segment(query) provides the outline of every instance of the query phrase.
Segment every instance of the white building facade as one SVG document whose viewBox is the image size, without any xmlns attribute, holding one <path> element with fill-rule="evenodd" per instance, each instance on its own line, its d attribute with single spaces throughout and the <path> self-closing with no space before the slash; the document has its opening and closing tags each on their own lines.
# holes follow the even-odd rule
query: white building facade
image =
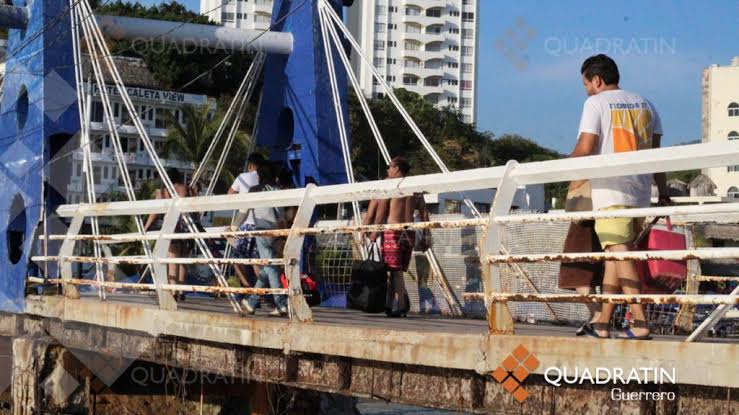
<svg viewBox="0 0 739 415">
<path fill-rule="evenodd" d="M 735 57 L 729 66 L 713 65 L 703 71 L 702 131 L 702 142 L 722 142 L 739 139 L 739 57 Z M 722 197 L 739 198 L 739 164 L 724 167 L 704 169 L 702 173 L 706 175 L 716 184 L 716 195 Z"/>
<path fill-rule="evenodd" d="M 439 107 L 451 107 L 460 111 L 465 122 L 475 124 L 477 108 L 477 74 L 479 19 L 479 0 L 364 0 L 355 2 L 348 10 L 347 23 L 350 30 L 374 65 L 392 87 L 405 89 L 417 93 Z M 379 97 L 382 93 L 382 89 L 368 68 L 362 65 L 358 55 L 352 54 L 352 64 L 366 96 Z"/>
<path fill-rule="evenodd" d="M 273 0 L 238 0 L 232 1 L 224 5 L 225 0 L 200 0 L 200 13 L 209 17 L 212 21 L 220 23 L 227 27 L 246 29 L 265 30 L 270 27 L 273 5 Z"/>
<path fill-rule="evenodd" d="M 169 113 L 184 126 L 185 119 L 181 110 L 184 105 L 199 107 L 207 105 L 214 114 L 216 107 L 215 100 L 205 95 L 184 93 L 164 90 L 154 88 L 143 63 L 137 59 L 116 57 L 117 62 L 132 79 L 145 79 L 144 86 L 127 86 L 127 92 L 165 168 L 177 168 L 187 179 L 196 167 L 194 163 L 170 158 L 164 158 L 163 151 L 168 131 Z M 123 181 L 118 167 L 97 84 L 86 84 L 85 87 L 92 102 L 89 114 L 91 153 L 95 191 L 98 201 L 109 201 L 112 192 L 124 192 Z M 156 169 L 143 144 L 115 87 L 107 84 L 107 93 L 110 98 L 114 117 L 113 124 L 117 126 L 122 149 L 132 182 L 136 188 L 145 181 L 159 178 Z M 85 181 L 83 173 L 83 151 L 79 146 L 79 136 L 73 142 L 76 148 L 72 153 L 71 172 L 65 197 L 68 203 L 77 203 L 86 201 Z"/>
</svg>

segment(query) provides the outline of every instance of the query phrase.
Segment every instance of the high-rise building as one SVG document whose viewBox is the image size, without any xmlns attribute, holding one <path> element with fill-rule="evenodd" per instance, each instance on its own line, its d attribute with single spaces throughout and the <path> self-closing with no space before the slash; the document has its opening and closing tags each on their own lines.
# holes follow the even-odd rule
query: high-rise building
<svg viewBox="0 0 739 415">
<path fill-rule="evenodd" d="M 730 140 L 739 140 L 739 57 L 735 57 L 729 66 L 712 65 L 704 70 L 703 75 L 702 130 L 702 142 L 724 142 Z M 731 165 L 724 167 L 704 169 L 703 174 L 707 175 L 716 186 L 716 195 L 722 197 L 739 198 L 739 165 Z"/>
<path fill-rule="evenodd" d="M 351 32 L 371 61 L 392 88 L 403 88 L 416 93 L 440 107 L 450 106 L 460 111 L 465 122 L 475 123 L 477 107 L 476 92 L 479 20 L 478 0 L 364 0 L 355 2 L 348 10 L 347 23 Z M 381 97 L 382 90 L 370 71 L 360 60 L 357 54 L 352 54 L 352 64 L 366 96 Z"/>
<path fill-rule="evenodd" d="M 264 30 L 268 29 L 270 26 L 273 7 L 273 0 L 232 0 L 228 3 L 227 0 L 200 0 L 200 13 L 209 17 L 212 21 L 221 23 L 225 26 L 234 28 Z"/>
</svg>

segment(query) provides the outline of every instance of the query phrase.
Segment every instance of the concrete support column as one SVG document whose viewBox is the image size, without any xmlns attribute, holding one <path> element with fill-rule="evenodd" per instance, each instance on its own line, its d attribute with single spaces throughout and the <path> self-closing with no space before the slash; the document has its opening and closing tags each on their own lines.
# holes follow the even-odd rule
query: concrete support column
<svg viewBox="0 0 739 415">
<path fill-rule="evenodd" d="M 38 379 L 38 374 L 42 367 L 45 354 L 49 344 L 29 338 L 21 337 L 13 340 L 12 347 L 13 364 L 12 365 L 12 385 L 13 415 L 32 415 L 36 413 L 40 407 L 41 399 L 40 387 Z"/>
</svg>

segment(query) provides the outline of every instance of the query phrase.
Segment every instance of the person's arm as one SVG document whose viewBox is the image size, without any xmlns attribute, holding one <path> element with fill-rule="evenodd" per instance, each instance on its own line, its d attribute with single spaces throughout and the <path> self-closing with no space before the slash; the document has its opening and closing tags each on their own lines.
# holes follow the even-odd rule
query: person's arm
<svg viewBox="0 0 739 415">
<path fill-rule="evenodd" d="M 659 173 L 654 173 L 654 180 L 656 185 L 658 189 L 658 204 L 662 205 L 666 205 L 672 203 L 669 194 L 669 190 L 667 186 L 666 173 L 661 172 Z M 661 134 L 653 134 L 652 139 L 652 148 L 660 148 L 661 144 Z"/>
<path fill-rule="evenodd" d="M 389 212 L 389 208 L 390 200 L 388 199 L 377 200 L 377 204 L 373 220 L 371 224 L 386 224 Z M 375 242 L 378 236 L 379 236 L 379 232 L 373 232 L 370 235 L 370 239 Z"/>
<path fill-rule="evenodd" d="M 363 220 L 363 225 L 369 225 L 374 223 L 374 217 L 376 213 L 377 206 L 378 200 L 374 199 L 372 199 L 369 203 L 368 208 Z"/>
<path fill-rule="evenodd" d="M 144 226 L 144 232 L 146 232 L 151 225 L 155 222 L 158 216 L 157 214 L 150 214 Z M 161 199 L 162 197 L 161 190 L 157 189 L 155 192 L 155 199 Z"/>
<path fill-rule="evenodd" d="M 428 222 L 430 219 L 429 213 L 425 202 L 424 194 L 420 193 L 417 197 L 417 204 L 416 208 L 418 209 L 421 221 L 426 222 Z"/>
<path fill-rule="evenodd" d="M 227 194 L 234 194 L 238 193 L 238 190 L 237 190 L 232 187 L 230 187 L 227 192 Z"/>
<path fill-rule="evenodd" d="M 585 132 L 581 132 L 576 146 L 572 153 L 570 155 L 571 158 L 588 156 L 594 153 L 599 140 L 599 136 L 595 134 Z"/>
</svg>

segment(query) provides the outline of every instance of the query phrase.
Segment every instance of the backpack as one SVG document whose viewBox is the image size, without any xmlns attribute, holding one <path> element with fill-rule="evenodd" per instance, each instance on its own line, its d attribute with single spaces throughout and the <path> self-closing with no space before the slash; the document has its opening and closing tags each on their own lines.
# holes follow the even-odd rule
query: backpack
<svg viewBox="0 0 739 415">
<path fill-rule="evenodd" d="M 369 313 L 379 313 L 385 311 L 387 287 L 387 277 L 386 268 L 384 262 L 378 261 L 375 258 L 373 246 L 370 246 L 370 252 L 372 253 L 368 259 L 357 263 L 353 266 L 351 276 L 351 283 L 346 295 L 347 307 Z"/>
</svg>

